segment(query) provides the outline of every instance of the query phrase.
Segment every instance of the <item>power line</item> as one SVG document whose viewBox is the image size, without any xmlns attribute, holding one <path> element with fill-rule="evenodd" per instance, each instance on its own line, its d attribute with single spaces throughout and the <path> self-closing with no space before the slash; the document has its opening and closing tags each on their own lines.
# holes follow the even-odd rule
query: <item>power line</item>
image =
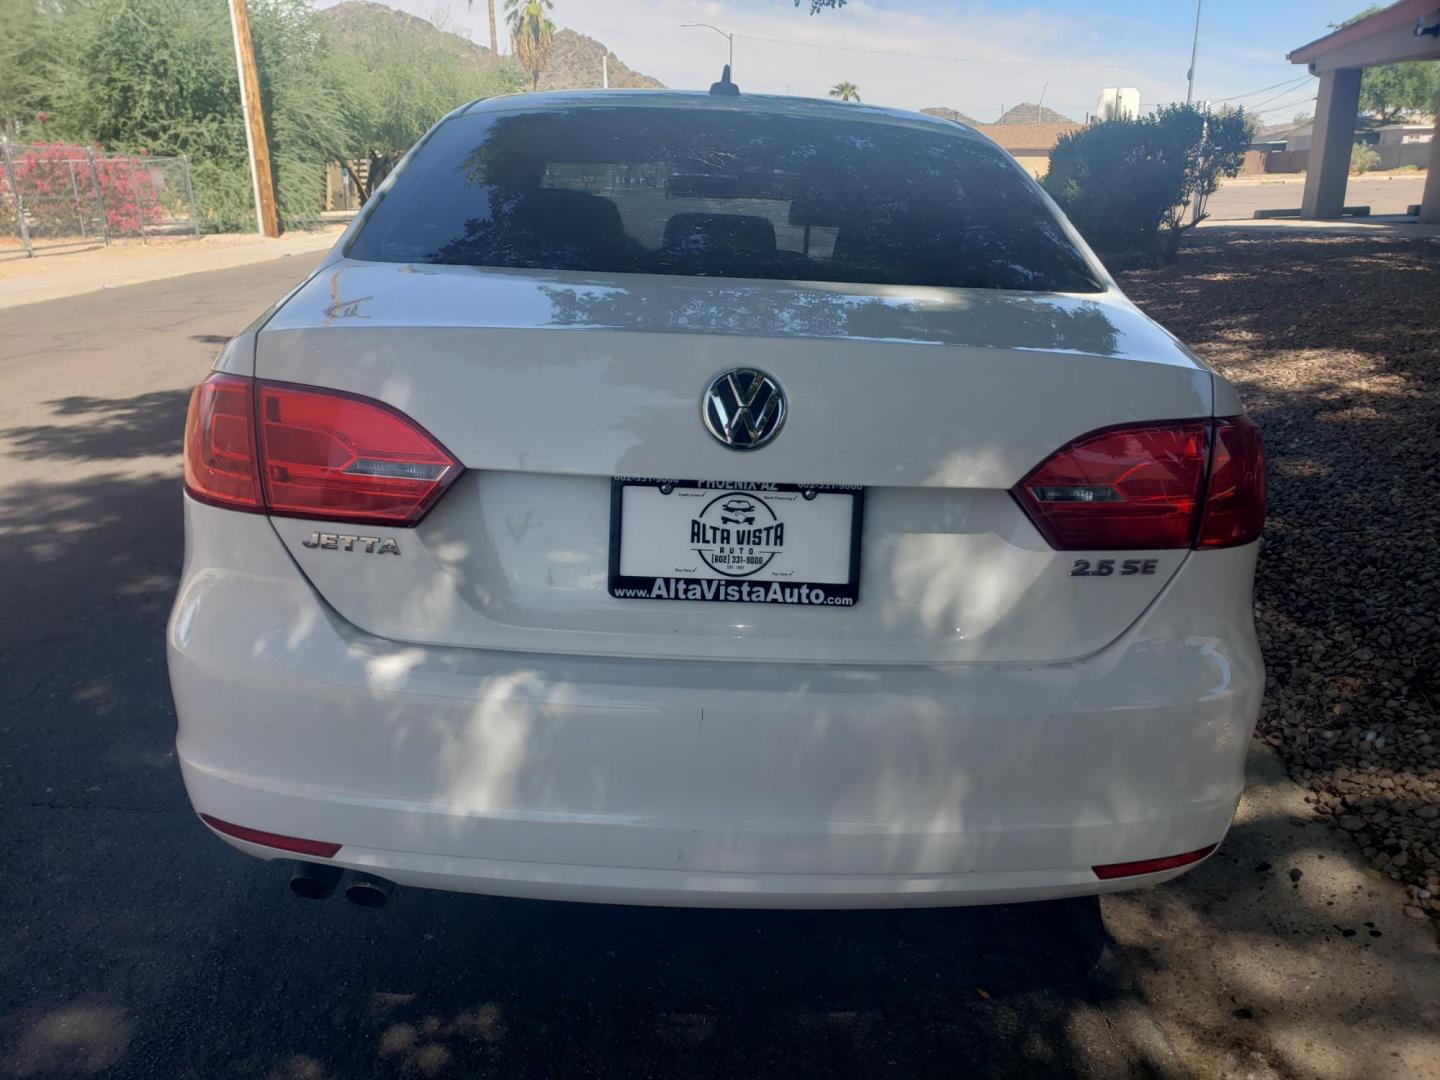
<svg viewBox="0 0 1440 1080">
<path fill-rule="evenodd" d="M 759 35 L 735 34 L 735 38 L 807 48 L 867 54 L 974 64 L 1008 65 L 1049 68 L 1120 70 L 1176 70 L 1179 65 L 1174 63 L 1145 65 L 1089 62 L 1059 62 L 1048 60 L 975 57 L 922 53 L 899 50 L 888 50 L 813 42 Z M 1213 69 L 1270 68 L 1277 67 L 1277 63 L 1213 65 Z"/>
<path fill-rule="evenodd" d="M 1316 101 L 1319 95 L 1313 95 L 1309 97 L 1294 99 L 1266 109 L 1262 109 L 1248 110 L 1253 113 L 1261 114 L 1288 109 L 1294 106 Z"/>
<path fill-rule="evenodd" d="M 1282 87 L 1293 87 L 1307 79 L 1315 77 L 1308 74 L 1289 80 L 1228 97 L 1211 100 L 1218 102 L 1226 102 L 1239 100 Z"/>
<path fill-rule="evenodd" d="M 1252 111 L 1260 111 L 1269 103 L 1284 97 L 1293 92 L 1298 88 L 1289 89 L 1248 107 Z"/>
</svg>

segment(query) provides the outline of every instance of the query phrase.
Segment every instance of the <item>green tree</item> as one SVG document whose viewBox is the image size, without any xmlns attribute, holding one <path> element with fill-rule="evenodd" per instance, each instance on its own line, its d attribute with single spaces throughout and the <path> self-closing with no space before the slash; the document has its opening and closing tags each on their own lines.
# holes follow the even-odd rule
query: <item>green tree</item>
<svg viewBox="0 0 1440 1080">
<path fill-rule="evenodd" d="M 65 49 L 61 23 L 54 5 L 43 0 L 0 0 L 0 133 L 16 142 L 38 136 L 36 115 L 54 113 L 53 86 L 60 75 Z"/>
<path fill-rule="evenodd" d="M 94 142 L 114 151 L 188 155 L 191 161 L 199 209 L 206 227 L 221 229 L 239 228 L 254 220 L 235 61 L 224 0 L 99 0 L 65 7 L 62 16 L 72 62 L 56 77 L 56 132 L 75 141 Z M 264 18 L 256 8 L 256 27 Z"/>
<path fill-rule="evenodd" d="M 331 77 L 342 98 L 347 129 L 345 146 L 334 156 L 350 174 L 363 203 L 401 157 L 441 116 L 470 101 L 520 89 L 525 77 L 510 61 L 477 64 L 469 51 L 444 47 L 447 42 L 422 23 L 385 18 L 357 27 L 331 48 Z M 368 162 L 363 174 L 351 164 L 356 161 Z"/>
<path fill-rule="evenodd" d="M 189 156 L 203 225 L 215 229 L 247 228 L 253 220 L 253 201 L 226 0 L 92 0 L 59 7 L 72 62 L 56 79 L 56 134 L 122 151 Z M 306 0 L 251 0 L 251 23 L 281 222 L 290 227 L 317 219 L 322 198 L 324 161 L 346 142 L 343 99 L 328 74 L 328 40 Z"/>
<path fill-rule="evenodd" d="M 11 137 L 96 143 L 114 151 L 189 156 L 202 226 L 216 230 L 253 228 L 253 201 L 227 0 L 0 0 L 0 124 Z M 372 184 L 442 115 L 467 101 L 518 88 L 524 77 L 514 63 L 477 59 L 473 51 L 424 25 L 382 20 L 354 35 L 341 34 L 305 0 L 250 0 L 251 23 L 278 205 L 286 227 L 315 220 L 323 201 L 325 162 L 370 158 Z M 43 133 L 34 119 L 37 113 L 48 114 Z"/>
<path fill-rule="evenodd" d="M 1180 199 L 1167 213 L 1164 220 L 1167 230 L 1168 256 L 1174 258 L 1183 233 L 1206 219 L 1208 199 L 1217 190 L 1222 179 L 1237 176 L 1244 162 L 1244 156 L 1254 137 L 1256 120 L 1239 107 L 1204 113 L 1200 136 L 1187 153 L 1186 176 Z M 1196 112 L 1190 106 L 1171 105 L 1159 110 L 1156 115 L 1161 124 L 1172 122 L 1189 128 L 1193 123 L 1190 114 Z"/>
<path fill-rule="evenodd" d="M 282 219 L 293 226 L 318 222 L 324 198 L 326 161 L 338 158 L 352 142 L 353 127 L 343 86 L 334 78 L 334 42 L 325 24 L 317 18 L 308 0 L 252 0 L 251 24 L 273 168 L 277 202 Z"/>
<path fill-rule="evenodd" d="M 1437 97 L 1440 93 L 1440 62 L 1423 61 L 1384 65 L 1364 69 L 1361 82 L 1360 110 L 1374 115 L 1385 123 L 1393 122 L 1408 114 L 1428 114 L 1435 110 Z"/>
<path fill-rule="evenodd" d="M 1241 110 L 1208 114 L 1186 105 L 1170 105 L 1142 118 L 1103 121 L 1062 137 L 1053 151 L 1049 170 L 1042 183 L 1089 242 L 1100 251 L 1174 257 L 1183 234 L 1206 217 L 1205 203 L 1224 177 L 1237 174 L 1253 129 L 1252 119 Z"/>
<path fill-rule="evenodd" d="M 841 81 L 833 85 L 828 92 L 829 96 L 845 101 L 853 101 L 858 102 L 862 99 L 855 83 L 848 81 Z"/>
<path fill-rule="evenodd" d="M 539 80 L 549 62 L 555 26 L 546 13 L 553 8 L 552 0 L 506 0 L 505 7 L 515 55 L 521 66 L 530 77 L 532 90 L 537 89 Z"/>
</svg>

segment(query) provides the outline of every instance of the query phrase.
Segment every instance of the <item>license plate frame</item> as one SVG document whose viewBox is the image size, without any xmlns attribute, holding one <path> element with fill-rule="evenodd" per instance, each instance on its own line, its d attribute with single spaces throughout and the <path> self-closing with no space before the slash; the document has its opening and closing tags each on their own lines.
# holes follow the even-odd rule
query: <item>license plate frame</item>
<svg viewBox="0 0 1440 1080">
<path fill-rule="evenodd" d="M 853 607 L 858 603 L 864 487 L 843 485 L 730 482 L 614 477 L 611 484 L 608 592 L 613 598 L 773 604 L 793 606 Z M 646 490 L 685 500 L 666 512 L 680 521 L 680 539 L 668 538 L 666 555 L 677 553 L 683 541 L 693 566 L 670 565 L 667 572 L 635 571 L 644 554 L 627 559 L 625 544 L 626 489 Z M 849 498 L 848 536 L 818 535 L 826 530 L 826 518 L 838 520 L 844 509 L 835 499 Z M 823 567 L 803 567 L 804 555 L 793 553 L 808 540 L 820 539 Z M 656 498 L 645 494 L 643 502 L 632 500 L 632 521 L 653 514 Z M 755 539 L 763 543 L 722 543 L 723 539 Z M 740 508 L 741 503 L 753 503 L 753 514 Z M 726 500 L 736 509 L 725 511 Z"/>
</svg>

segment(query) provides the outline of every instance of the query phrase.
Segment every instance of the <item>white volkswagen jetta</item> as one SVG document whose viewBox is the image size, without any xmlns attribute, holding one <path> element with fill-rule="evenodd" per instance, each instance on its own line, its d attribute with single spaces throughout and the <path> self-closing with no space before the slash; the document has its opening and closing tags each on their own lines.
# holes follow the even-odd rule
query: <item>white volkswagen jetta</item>
<svg viewBox="0 0 1440 1080">
<path fill-rule="evenodd" d="M 1263 683 L 1250 592 L 1265 503 L 1260 439 L 1232 387 L 1130 303 L 1039 187 L 998 147 L 961 125 L 866 106 L 762 97 L 636 92 L 528 95 L 475 103 L 444 118 L 404 160 L 312 276 L 227 346 L 192 399 L 185 441 L 187 558 L 168 637 L 184 781 L 203 822 L 244 853 L 298 861 L 296 892 L 328 896 L 345 870 L 351 899 L 380 904 L 394 883 L 497 894 L 634 903 L 822 907 L 990 903 L 1095 893 L 1165 880 L 1209 855 L 1231 822 Z"/>
</svg>

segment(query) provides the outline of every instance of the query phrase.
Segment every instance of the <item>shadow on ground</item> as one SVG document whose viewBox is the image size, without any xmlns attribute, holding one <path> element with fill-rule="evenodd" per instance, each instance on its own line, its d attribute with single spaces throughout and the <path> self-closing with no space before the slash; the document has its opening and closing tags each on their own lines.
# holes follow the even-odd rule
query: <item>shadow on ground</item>
<svg viewBox="0 0 1440 1080">
<path fill-rule="evenodd" d="M 185 414 L 190 393 L 184 391 L 157 391 L 120 399 L 72 396 L 45 402 L 57 422 L 0 430 L 0 439 L 9 440 L 9 453 L 24 460 L 61 459 L 99 461 L 155 455 L 174 456 L 180 454 Z"/>
<path fill-rule="evenodd" d="M 284 896 L 281 868 L 238 863 L 190 826 L 166 819 L 165 837 L 180 844 L 208 845 L 201 858 L 182 861 L 208 875 L 175 883 L 176 895 L 147 898 L 129 890 L 113 913 L 115 949 L 179 971 L 163 984 L 147 987 L 144 972 L 131 975 L 132 992 L 103 993 L 103 974 L 81 1000 L 25 1011 L 18 1040 L 20 1075 L 79 1074 L 88 1062 L 107 1058 L 105 1075 L 308 1076 L 770 1075 L 903 1076 L 950 1074 L 959 1066 L 987 1075 L 1139 1075 L 1115 1046 L 1074 1044 L 1111 1038 L 1097 1012 L 1110 994 L 1091 977 L 1105 938 L 1093 900 L 1022 909 L 831 914 L 670 911 L 496 900 L 408 891 L 378 916 L 335 901 L 315 907 Z M 61 1038 L 57 1014 L 90 1016 L 89 1034 Z"/>
</svg>

